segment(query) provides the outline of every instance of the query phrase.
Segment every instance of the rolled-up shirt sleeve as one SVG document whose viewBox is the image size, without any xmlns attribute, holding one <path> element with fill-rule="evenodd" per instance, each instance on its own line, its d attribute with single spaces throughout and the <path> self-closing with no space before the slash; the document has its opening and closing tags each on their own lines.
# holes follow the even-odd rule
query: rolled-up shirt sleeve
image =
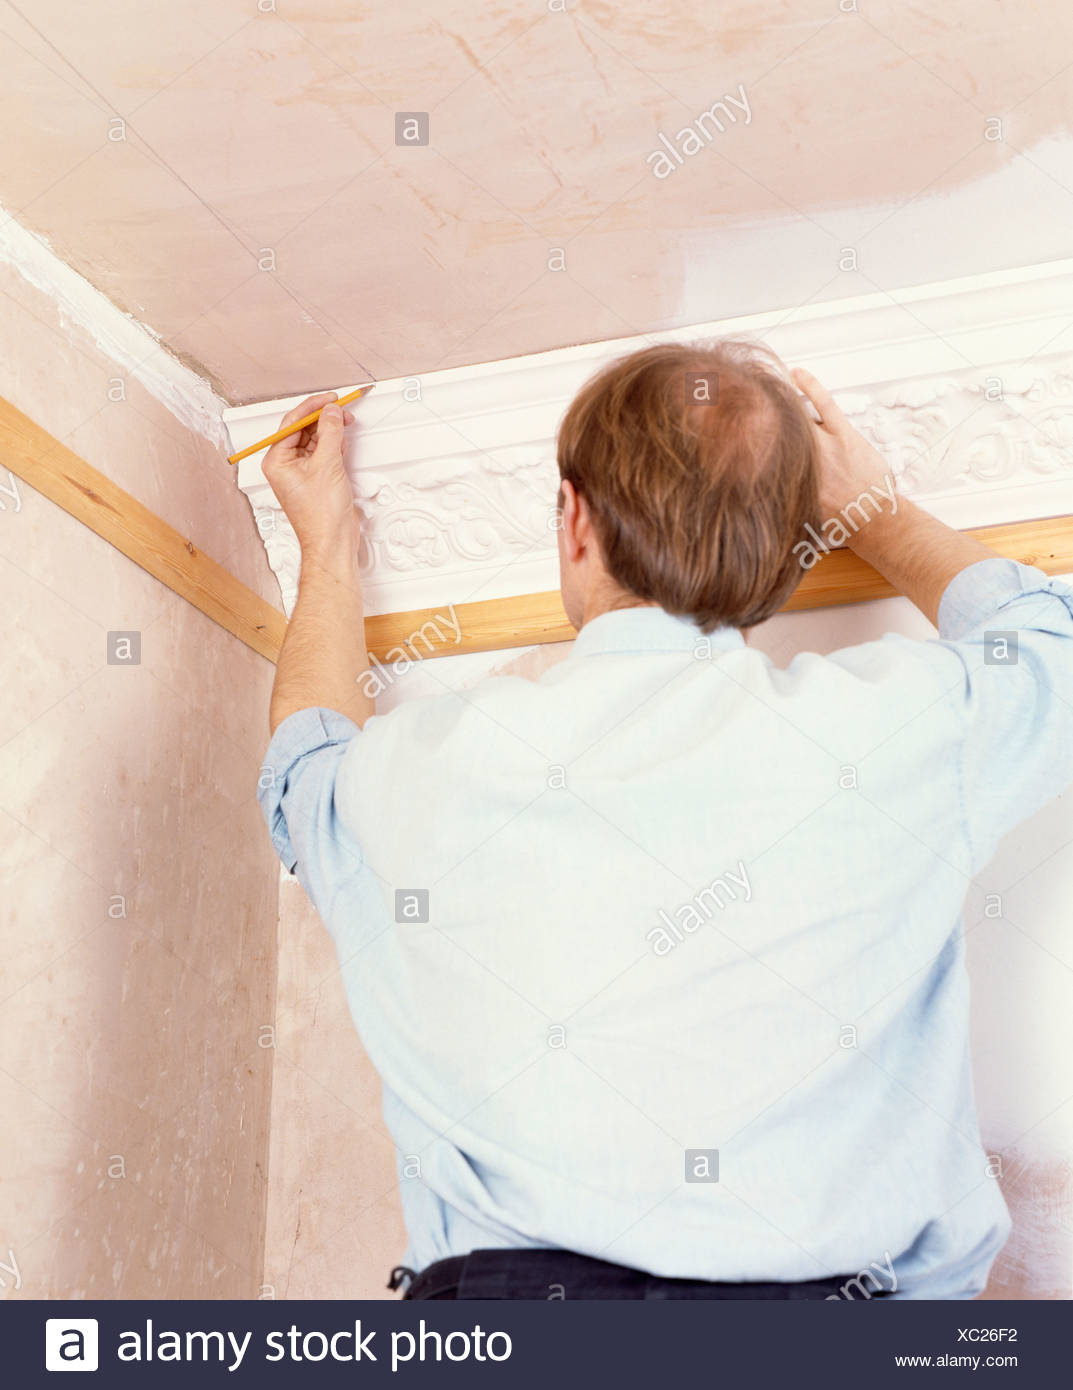
<svg viewBox="0 0 1073 1390">
<path fill-rule="evenodd" d="M 339 887 L 363 867 L 362 850 L 340 817 L 336 797 L 336 782 L 341 762 L 355 739 L 361 739 L 361 729 L 345 716 L 326 708 L 306 708 L 289 715 L 277 728 L 268 745 L 258 783 L 258 798 L 274 847 L 285 868 L 296 875 L 323 919 L 327 915 Z"/>
<path fill-rule="evenodd" d="M 1073 590 L 1067 582 L 1049 578 L 1037 568 L 999 557 L 981 560 L 961 571 L 946 587 L 938 614 L 940 643 L 953 674 L 952 693 L 962 724 L 962 770 L 964 803 L 974 860 L 979 865 L 989 859 L 1002 835 L 1073 783 Z"/>
</svg>

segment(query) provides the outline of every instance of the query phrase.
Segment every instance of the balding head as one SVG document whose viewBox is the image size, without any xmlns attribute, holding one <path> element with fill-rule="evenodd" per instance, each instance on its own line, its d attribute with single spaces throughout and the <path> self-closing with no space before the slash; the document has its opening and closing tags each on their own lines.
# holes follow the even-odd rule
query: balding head
<svg viewBox="0 0 1073 1390">
<path fill-rule="evenodd" d="M 721 342 L 711 345 L 668 345 L 649 348 L 611 364 L 585 386 L 567 410 L 558 437 L 559 472 L 587 513 L 609 581 L 621 592 L 614 606 L 637 601 L 657 604 L 671 613 L 693 617 L 706 633 L 719 625 L 751 627 L 779 609 L 796 586 L 802 571 L 793 549 L 807 524 L 818 521 L 816 441 L 804 404 L 774 355 L 756 344 Z"/>
</svg>

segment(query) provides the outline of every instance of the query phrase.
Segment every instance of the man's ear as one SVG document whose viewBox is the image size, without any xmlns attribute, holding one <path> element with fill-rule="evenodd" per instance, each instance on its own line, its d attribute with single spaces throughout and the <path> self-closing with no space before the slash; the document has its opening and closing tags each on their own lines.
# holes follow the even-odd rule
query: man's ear
<svg viewBox="0 0 1073 1390">
<path fill-rule="evenodd" d="M 564 479 L 560 485 L 560 526 L 566 557 L 572 562 L 576 562 L 584 551 L 589 533 L 589 524 L 586 509 L 572 482 Z"/>
</svg>

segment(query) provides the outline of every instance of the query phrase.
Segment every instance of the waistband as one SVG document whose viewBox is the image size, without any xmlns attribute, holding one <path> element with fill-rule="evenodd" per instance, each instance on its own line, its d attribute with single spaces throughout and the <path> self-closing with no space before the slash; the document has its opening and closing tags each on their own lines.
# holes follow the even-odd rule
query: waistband
<svg viewBox="0 0 1073 1390">
<path fill-rule="evenodd" d="M 482 1249 L 437 1261 L 417 1273 L 403 1266 L 395 1267 L 388 1288 L 397 1288 L 408 1280 L 405 1299 L 609 1299 L 812 1300 L 846 1296 L 840 1290 L 857 1282 L 857 1275 L 834 1275 L 817 1280 L 798 1282 L 721 1282 L 664 1277 L 565 1250 L 538 1248 Z M 877 1290 L 864 1298 L 886 1296 L 887 1290 Z"/>
</svg>

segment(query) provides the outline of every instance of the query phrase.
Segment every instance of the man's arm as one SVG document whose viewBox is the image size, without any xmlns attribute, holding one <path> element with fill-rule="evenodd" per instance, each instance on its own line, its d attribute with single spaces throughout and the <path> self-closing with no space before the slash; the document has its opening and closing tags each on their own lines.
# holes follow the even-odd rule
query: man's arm
<svg viewBox="0 0 1073 1390">
<path fill-rule="evenodd" d="M 848 542 L 851 549 L 875 568 L 893 587 L 906 596 L 937 626 L 940 601 L 950 582 L 960 571 L 982 559 L 996 558 L 997 552 L 978 540 L 954 530 L 906 498 L 899 498 L 897 513 L 884 512 L 861 527 Z"/>
<path fill-rule="evenodd" d="M 303 708 L 322 707 L 338 711 L 360 726 L 375 712 L 373 702 L 360 683 L 369 666 L 364 633 L 362 600 L 355 545 L 351 544 L 333 553 L 303 548 L 298 595 L 279 655 L 270 706 L 269 722 L 271 733 L 291 714 Z"/>
<path fill-rule="evenodd" d="M 304 708 L 326 708 L 338 711 L 360 726 L 375 712 L 372 698 L 365 693 L 361 678 L 368 669 L 360 578 L 357 561 L 358 517 L 342 457 L 343 429 L 351 417 L 335 406 L 326 406 L 316 425 L 272 447 L 265 456 L 263 472 L 293 526 L 301 547 L 301 568 L 297 600 L 281 648 L 271 700 L 269 721 L 271 733 L 290 715 Z M 334 393 L 308 398 L 283 418 L 286 425 L 335 399 Z"/>
<path fill-rule="evenodd" d="M 847 545 L 917 606 L 933 624 L 937 624 L 940 600 L 951 580 L 964 568 L 984 559 L 995 558 L 997 553 L 981 542 L 949 527 L 905 498 L 898 497 L 895 510 L 884 511 L 858 528 Z M 822 460 L 820 484 L 821 507 L 824 518 L 837 516 L 845 506 L 885 478 L 887 470 L 882 458 L 851 425 L 828 392 L 810 373 L 797 369 L 791 375 L 816 409 L 821 421 L 815 427 L 819 440 Z"/>
<path fill-rule="evenodd" d="M 1001 836 L 1045 804 L 1073 781 L 1073 588 L 1037 569 L 1000 557 L 988 547 L 946 526 L 902 497 L 895 506 L 861 525 L 848 543 L 940 628 L 941 642 L 908 643 L 916 660 L 934 670 L 942 703 L 956 718 L 962 812 L 973 869 L 987 863 Z M 796 371 L 797 383 L 816 407 L 822 457 L 820 491 L 825 516 L 832 516 L 879 481 L 885 467 L 879 456 L 849 424 L 824 388 L 805 372 Z M 851 668 L 855 653 L 867 653 L 869 644 L 833 655 Z M 895 500 L 892 487 L 877 490 Z"/>
</svg>

